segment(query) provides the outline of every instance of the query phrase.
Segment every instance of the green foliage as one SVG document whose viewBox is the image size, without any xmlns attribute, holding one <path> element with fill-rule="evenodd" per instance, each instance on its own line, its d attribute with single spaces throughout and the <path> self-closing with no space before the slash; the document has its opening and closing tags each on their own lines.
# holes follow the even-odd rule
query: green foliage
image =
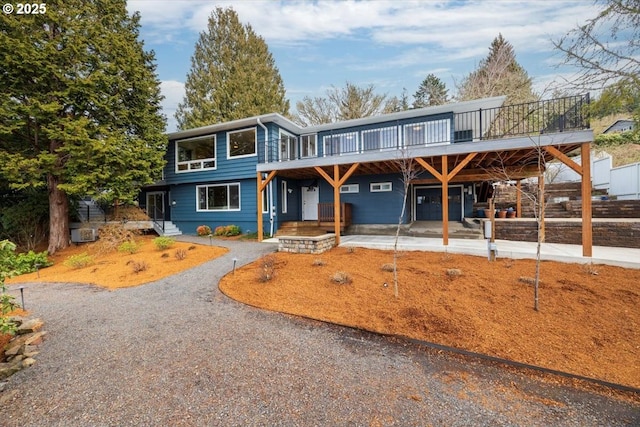
<svg viewBox="0 0 640 427">
<path fill-rule="evenodd" d="M 413 108 L 418 108 L 446 104 L 448 101 L 448 90 L 445 83 L 439 78 L 433 74 L 428 74 L 422 82 L 414 95 L 414 99 Z"/>
<path fill-rule="evenodd" d="M 48 259 L 48 253 L 45 251 L 40 253 L 36 253 L 32 251 L 25 253 L 15 253 L 16 245 L 8 240 L 0 241 L 0 272 L 4 272 L 5 276 L 7 277 L 24 274 L 36 271 L 36 269 L 47 267 L 53 264 Z"/>
<path fill-rule="evenodd" d="M 165 236 L 161 236 L 156 238 L 152 241 L 158 250 L 165 250 L 171 247 L 175 244 L 175 239 L 168 237 Z"/>
<path fill-rule="evenodd" d="M 624 79 L 605 88 L 597 99 L 590 104 L 590 112 L 592 116 L 600 118 L 611 115 L 618 114 L 624 114 L 631 117 L 640 113 L 640 87 L 634 85 L 630 79 Z"/>
<path fill-rule="evenodd" d="M 161 173 L 166 142 L 164 118 L 161 114 L 160 84 L 155 73 L 154 54 L 145 51 L 139 36 L 139 13 L 129 14 L 124 0 L 83 1 L 79 0 L 47 2 L 47 13 L 39 15 L 0 15 L 0 155 L 0 175 L 9 182 L 12 188 L 47 188 L 51 196 L 49 204 L 51 217 L 50 252 L 68 245 L 68 220 L 69 196 L 99 195 L 108 200 L 131 200 L 138 192 L 140 186 L 154 181 Z"/>
<path fill-rule="evenodd" d="M 179 105 L 175 115 L 179 129 L 186 129 L 263 114 L 275 112 L 288 115 L 289 103 L 285 98 L 285 90 L 283 82 L 272 56 L 264 39 L 255 33 L 250 25 L 242 25 L 234 9 L 217 7 L 208 18 L 207 30 L 200 33 L 191 61 L 191 67 L 185 83 L 185 97 Z"/>
<path fill-rule="evenodd" d="M 78 269 L 83 268 L 92 264 L 93 264 L 94 260 L 88 253 L 84 252 L 79 254 L 73 255 L 69 257 L 64 261 L 64 265 L 65 265 L 73 269 Z"/>
<path fill-rule="evenodd" d="M 33 249 L 46 239 L 49 219 L 48 202 L 48 198 L 46 192 L 30 190 L 19 191 L 6 189 L 0 196 L 2 203 L 0 203 L 0 238 L 5 238 L 14 242 L 21 248 L 29 249 Z"/>
<path fill-rule="evenodd" d="M 226 226 L 220 226 L 216 227 L 213 234 L 216 236 L 234 236 L 239 235 L 241 234 L 241 230 L 239 226 L 235 225 L 228 225 Z"/>
<path fill-rule="evenodd" d="M 134 240 L 130 240 L 122 243 L 118 246 L 118 250 L 119 252 L 123 252 L 131 254 L 137 253 L 139 251 L 140 245 L 136 242 Z"/>
<path fill-rule="evenodd" d="M 5 284 L 5 279 L 8 277 L 12 277 L 15 273 L 12 268 L 11 264 L 8 260 L 13 257 L 16 246 L 15 244 L 7 240 L 2 240 L 0 243 L 0 333 L 7 334 L 14 334 L 18 326 L 5 315 L 9 313 L 15 309 L 14 297 L 8 294 Z"/>
<path fill-rule="evenodd" d="M 622 145 L 630 143 L 635 144 L 640 144 L 640 133 L 633 131 L 628 131 L 626 132 L 615 133 L 609 134 L 600 134 L 595 137 L 595 142 L 596 146 L 602 147 L 615 146 Z"/>
<path fill-rule="evenodd" d="M 516 61 L 515 52 L 511 44 L 500 34 L 493 41 L 490 47 L 488 56 L 480 62 L 478 68 L 465 77 L 457 87 L 458 93 L 456 97 L 459 101 L 463 101 L 503 95 L 507 96 L 505 104 L 515 104 L 535 101 L 539 97 L 533 92 L 531 79 L 521 65 Z"/>
</svg>

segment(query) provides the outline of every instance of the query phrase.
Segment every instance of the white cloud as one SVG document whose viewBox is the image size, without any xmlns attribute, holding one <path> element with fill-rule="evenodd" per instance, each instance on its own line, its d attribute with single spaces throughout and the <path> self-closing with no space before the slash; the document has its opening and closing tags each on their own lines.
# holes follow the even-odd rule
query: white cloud
<svg viewBox="0 0 640 427">
<path fill-rule="evenodd" d="M 160 87 L 162 95 L 165 97 L 162 103 L 163 112 L 167 118 L 168 125 L 167 126 L 167 131 L 172 132 L 176 130 L 177 126 L 177 122 L 174 116 L 179 103 L 183 101 L 185 90 L 185 86 L 183 82 L 171 80 L 161 81 Z"/>
</svg>

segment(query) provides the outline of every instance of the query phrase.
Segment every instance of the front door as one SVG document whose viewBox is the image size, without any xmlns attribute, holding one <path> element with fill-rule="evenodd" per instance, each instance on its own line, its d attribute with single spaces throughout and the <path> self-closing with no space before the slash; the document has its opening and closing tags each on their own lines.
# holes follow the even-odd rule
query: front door
<svg viewBox="0 0 640 427">
<path fill-rule="evenodd" d="M 415 220 L 420 221 L 442 221 L 442 188 L 416 188 L 415 193 Z M 449 187 L 448 208 L 448 220 L 453 221 L 461 221 L 462 217 L 462 199 L 460 187 Z"/>
<path fill-rule="evenodd" d="M 147 202 L 146 207 L 147 215 L 153 220 L 164 219 L 164 192 L 151 192 L 147 194 Z"/>
<path fill-rule="evenodd" d="M 318 219 L 319 190 L 317 186 L 315 187 L 302 187 L 302 221 L 308 221 L 312 220 L 317 221 Z"/>
</svg>

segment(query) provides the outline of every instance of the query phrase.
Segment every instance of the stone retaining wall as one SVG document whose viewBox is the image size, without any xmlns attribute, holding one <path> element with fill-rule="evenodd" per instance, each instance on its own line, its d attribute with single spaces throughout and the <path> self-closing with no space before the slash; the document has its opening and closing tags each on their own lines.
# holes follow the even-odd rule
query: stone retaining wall
<svg viewBox="0 0 640 427">
<path fill-rule="evenodd" d="M 336 234 L 330 233 L 318 236 L 282 236 L 278 237 L 279 241 L 278 247 L 278 251 L 283 252 L 320 254 L 334 247 L 336 242 L 335 235 Z"/>
</svg>

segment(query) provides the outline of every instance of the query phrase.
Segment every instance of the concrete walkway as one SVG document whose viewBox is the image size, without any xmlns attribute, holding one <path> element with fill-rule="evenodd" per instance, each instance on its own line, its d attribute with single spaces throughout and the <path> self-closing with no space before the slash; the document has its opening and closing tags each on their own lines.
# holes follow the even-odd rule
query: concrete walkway
<svg viewBox="0 0 640 427">
<path fill-rule="evenodd" d="M 581 245 L 575 245 L 548 243 L 543 243 L 541 250 L 541 259 L 562 262 L 604 264 L 636 269 L 640 269 L 640 249 L 613 247 L 593 246 L 593 257 L 583 257 Z M 443 246 L 441 238 L 428 238 L 400 236 L 398 244 L 401 250 L 415 250 L 457 253 L 484 256 L 488 256 L 488 245 L 486 240 L 456 239 L 449 239 L 449 246 Z M 537 243 L 533 242 L 528 242 L 497 240 L 496 244 L 499 257 L 519 259 L 520 258 L 535 258 Z M 394 245 L 394 236 L 351 235 L 341 237 L 341 246 L 352 246 L 391 250 Z"/>
</svg>

